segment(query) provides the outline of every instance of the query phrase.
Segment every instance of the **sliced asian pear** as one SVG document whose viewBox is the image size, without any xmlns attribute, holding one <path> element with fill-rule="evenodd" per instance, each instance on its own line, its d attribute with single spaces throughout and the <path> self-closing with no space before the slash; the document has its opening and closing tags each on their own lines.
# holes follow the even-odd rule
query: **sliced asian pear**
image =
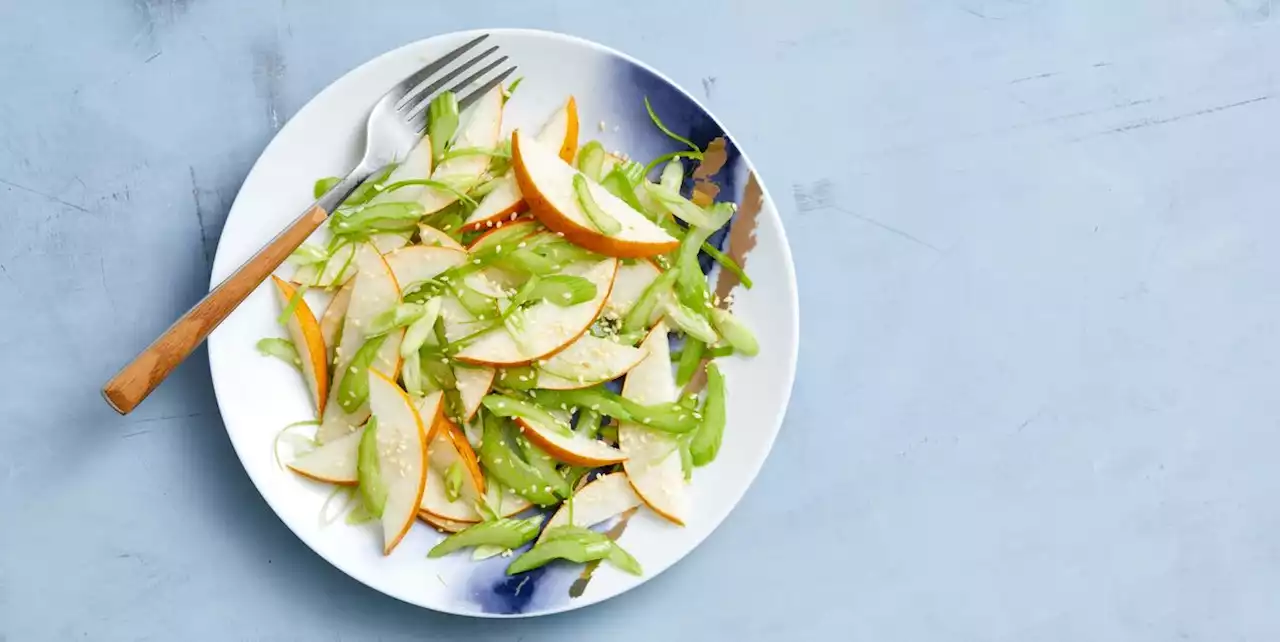
<svg viewBox="0 0 1280 642">
<path fill-rule="evenodd" d="M 420 511 L 441 519 L 472 524 L 480 520 L 480 515 L 474 504 L 484 496 L 485 481 L 474 451 L 463 433 L 455 424 L 442 414 L 436 420 L 436 427 L 428 449 L 429 469 L 427 473 L 427 486 L 419 506 Z M 448 471 L 456 465 L 463 473 L 457 496 L 451 500 L 447 487 Z"/>
<path fill-rule="evenodd" d="M 622 264 L 612 290 L 603 310 L 603 314 L 619 319 L 624 318 L 653 281 L 662 273 L 651 261 L 639 260 Z M 662 306 L 654 306 L 654 312 L 649 321 L 649 325 L 656 323 L 662 316 Z"/>
<path fill-rule="evenodd" d="M 386 256 L 386 262 L 398 283 L 405 292 L 411 292 L 426 282 L 438 276 L 443 272 L 464 263 L 467 257 L 465 252 L 450 248 L 423 246 L 405 247 Z"/>
<path fill-rule="evenodd" d="M 327 397 L 328 380 L 328 364 L 326 348 L 320 326 L 308 305 L 295 288 L 285 281 L 273 275 L 272 278 L 282 309 L 289 309 L 292 299 L 298 298 L 286 323 L 288 333 L 301 361 L 299 365 L 316 409 L 316 416 L 322 415 Z"/>
<path fill-rule="evenodd" d="M 433 174 L 432 141 L 425 134 L 389 175 L 378 184 L 383 187 L 406 181 L 427 179 Z M 419 200 L 427 188 L 423 185 L 407 185 L 393 190 L 380 193 L 368 202 L 372 204 L 388 202 L 410 202 Z"/>
<path fill-rule="evenodd" d="M 533 503 L 508 488 L 503 487 L 495 483 L 488 483 L 486 487 L 486 502 L 500 517 L 510 517 L 533 507 Z"/>
<path fill-rule="evenodd" d="M 512 134 L 513 165 L 518 184 L 532 214 L 550 229 L 563 235 L 573 243 L 603 255 L 625 258 L 647 257 L 673 251 L 680 242 L 645 216 L 595 182 L 587 180 L 585 184 L 592 198 L 602 213 L 621 226 L 616 233 L 609 235 L 597 229 L 580 203 L 573 184 L 578 171 L 559 157 L 554 150 L 534 140 L 522 137 L 519 131 Z"/>
<path fill-rule="evenodd" d="M 431 226 L 424 224 L 419 224 L 419 234 L 421 245 L 432 247 L 441 247 L 449 249 L 461 250 L 465 249 L 460 243 L 443 231 Z"/>
<path fill-rule="evenodd" d="M 429 450 L 429 445 L 434 438 L 441 425 L 438 420 L 443 416 L 444 404 L 443 394 L 437 391 L 415 400 L 415 407 L 426 430 L 426 442 Z"/>
<path fill-rule="evenodd" d="M 418 517 L 431 526 L 442 532 L 449 533 L 456 533 L 466 529 L 476 524 L 478 522 L 463 522 L 445 519 L 433 515 L 426 511 L 420 511 Z"/>
<path fill-rule="evenodd" d="M 501 142 L 501 129 L 503 102 L 501 87 L 494 87 L 463 114 L 458 134 L 452 144 L 450 149 L 493 149 Z M 449 183 L 464 191 L 480 182 L 492 159 L 488 155 L 470 154 L 446 159 L 432 171 L 431 179 Z M 434 213 L 455 202 L 458 196 L 450 190 L 441 190 L 427 187 L 418 199 L 424 208 L 424 214 Z"/>
<path fill-rule="evenodd" d="M 467 248 L 469 252 L 473 253 L 507 243 L 513 243 L 518 244 L 520 240 L 527 240 L 532 239 L 534 234 L 547 232 L 546 228 L 536 221 L 530 218 L 525 218 L 493 227 L 474 239 Z"/>
<path fill-rule="evenodd" d="M 600 440 L 588 437 L 569 428 L 567 420 L 555 426 L 547 425 L 541 421 L 516 416 L 515 421 L 522 434 L 557 460 L 576 466 L 595 467 L 615 464 L 624 460 L 627 456 L 619 450 Z M 562 413 L 551 413 L 554 417 Z"/>
<path fill-rule="evenodd" d="M 581 488 L 562 504 L 545 525 L 543 533 L 558 526 L 571 525 L 590 527 L 641 504 L 641 500 L 634 492 L 624 473 L 619 472 L 599 476 Z"/>
<path fill-rule="evenodd" d="M 548 358 L 567 347 L 585 332 L 596 319 L 610 291 L 619 263 L 616 259 L 607 259 L 593 264 L 583 263 L 566 266 L 562 274 L 584 277 L 596 287 L 595 296 L 590 300 L 563 307 L 547 301 L 538 302 L 517 313 L 520 325 L 519 336 L 513 336 L 508 328 L 513 322 L 486 332 L 464 347 L 456 356 L 461 361 L 480 365 L 501 366 L 525 365 L 539 359 Z"/>
<path fill-rule="evenodd" d="M 355 431 L 370 415 L 367 401 L 351 412 L 344 409 L 338 399 L 339 392 L 344 389 L 342 383 L 349 374 L 352 363 L 367 339 L 365 331 L 379 314 L 399 304 L 401 295 L 399 284 L 384 258 L 370 244 L 363 244 L 358 248 L 354 262 L 358 265 L 358 275 L 354 282 L 334 360 L 335 369 L 321 423 L 316 435 L 317 441 L 322 444 Z M 369 364 L 369 369 L 378 371 L 395 378 L 399 365 L 399 347 L 404 330 L 396 330 L 387 334 Z"/>
<path fill-rule="evenodd" d="M 491 389 L 496 373 L 495 368 L 484 366 L 469 366 L 455 365 L 453 369 L 457 387 L 466 414 L 465 419 L 469 421 L 475 415 L 481 404 L 482 399 Z"/>
<path fill-rule="evenodd" d="M 533 503 L 509 489 L 488 482 L 485 496 L 487 505 L 501 517 L 511 517 L 532 508 Z M 465 520 L 456 520 L 444 518 L 426 510 L 419 510 L 419 518 L 438 529 L 447 532 L 457 532 L 478 523 L 482 519 L 479 512 L 468 506 L 448 511 L 465 517 Z M 439 476 L 429 472 L 428 489 L 432 480 L 438 480 Z M 424 494 L 424 502 L 427 495 L 427 490 Z"/>
<path fill-rule="evenodd" d="M 463 230 L 476 230 L 494 226 L 498 221 L 509 220 L 528 209 L 514 175 L 509 172 L 501 178 L 492 191 L 486 194 L 464 223 Z M 566 103 L 558 109 L 544 125 L 537 135 L 538 141 L 554 148 L 558 147 L 558 154 L 565 162 L 572 162 L 577 149 L 578 129 L 578 118 L 575 98 L 570 96 Z"/>
<path fill-rule="evenodd" d="M 644 503 L 655 512 L 672 522 L 683 526 L 689 512 L 689 498 L 686 492 L 678 441 L 675 436 L 628 422 L 621 422 L 618 430 L 620 450 L 628 458 L 623 463 L 624 471 L 632 487 Z M 679 395 L 672 371 L 666 324 L 659 321 L 639 347 L 647 352 L 644 360 L 627 374 L 622 390 L 622 396 L 632 401 L 646 405 L 675 402 Z"/>
<path fill-rule="evenodd" d="M 371 235 L 369 240 L 380 253 L 385 255 L 408 245 L 410 240 L 410 234 L 398 232 L 384 232 Z"/>
<path fill-rule="evenodd" d="M 363 430 L 359 430 L 324 444 L 294 459 L 287 467 L 301 475 L 317 481 L 341 485 L 356 485 L 358 481 L 357 467 L 358 449 Z"/>
<path fill-rule="evenodd" d="M 409 530 L 417 514 L 425 487 L 427 465 L 426 430 L 411 398 L 389 378 L 376 371 L 369 371 L 369 405 L 377 422 L 376 442 L 379 475 L 386 490 L 386 496 L 381 518 L 384 537 L 384 554 L 390 554 Z"/>
<path fill-rule="evenodd" d="M 485 195 L 463 224 L 463 231 L 479 230 L 494 226 L 498 221 L 513 220 L 528 208 L 513 175 L 509 173 L 498 178 L 492 190 Z"/>
<path fill-rule="evenodd" d="M 635 347 L 623 345 L 615 341 L 586 333 L 567 348 L 539 364 L 537 387 L 549 389 L 574 389 L 586 387 L 618 378 L 625 374 L 640 362 L 645 356 L 645 351 Z"/>
<path fill-rule="evenodd" d="M 321 335 L 326 347 L 328 361 L 332 363 L 336 347 L 338 343 L 350 300 L 354 282 L 349 282 L 337 291 L 328 304 L 319 321 Z"/>
<path fill-rule="evenodd" d="M 558 144 L 557 155 L 566 162 L 572 162 L 577 151 L 580 126 L 575 96 L 570 96 L 567 100 L 546 122 L 537 134 L 538 141 L 555 149 Z"/>
</svg>

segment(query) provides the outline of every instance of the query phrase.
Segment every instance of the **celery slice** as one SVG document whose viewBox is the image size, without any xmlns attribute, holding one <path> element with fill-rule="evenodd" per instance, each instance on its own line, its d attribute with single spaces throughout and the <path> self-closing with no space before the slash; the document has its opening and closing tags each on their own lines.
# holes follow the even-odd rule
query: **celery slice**
<svg viewBox="0 0 1280 642">
<path fill-rule="evenodd" d="M 445 91 L 435 97 L 428 107 L 427 121 L 428 125 L 427 132 L 431 141 L 433 157 L 437 166 L 446 149 L 450 145 L 459 125 L 459 106 L 456 94 L 451 91 Z"/>
<path fill-rule="evenodd" d="M 585 176 L 576 173 L 573 178 L 573 187 L 578 203 L 594 227 L 599 231 L 607 236 L 612 236 L 621 231 L 622 227 L 620 223 L 605 211 L 601 209 L 592 196 Z"/>
<path fill-rule="evenodd" d="M 368 422 L 359 444 L 357 470 L 359 484 L 358 488 L 365 509 L 374 516 L 381 517 L 388 495 L 388 488 L 381 476 L 377 445 L 377 430 L 376 417 L 372 417 Z"/>
<path fill-rule="evenodd" d="M 275 357 L 287 363 L 300 371 L 301 371 L 301 360 L 296 348 L 291 341 L 281 338 L 265 338 L 258 341 L 256 345 L 257 350 L 263 355 Z"/>
<path fill-rule="evenodd" d="M 707 366 L 707 384 L 704 404 L 702 410 L 702 424 L 694 435 L 689 447 L 693 463 L 697 466 L 703 466 L 715 459 L 721 444 L 726 421 L 726 401 L 725 380 L 718 367 L 713 362 Z"/>
<path fill-rule="evenodd" d="M 592 140 L 581 148 L 578 155 L 577 168 L 590 179 L 598 182 L 601 178 L 603 164 L 606 152 L 602 144 L 597 141 Z"/>
</svg>

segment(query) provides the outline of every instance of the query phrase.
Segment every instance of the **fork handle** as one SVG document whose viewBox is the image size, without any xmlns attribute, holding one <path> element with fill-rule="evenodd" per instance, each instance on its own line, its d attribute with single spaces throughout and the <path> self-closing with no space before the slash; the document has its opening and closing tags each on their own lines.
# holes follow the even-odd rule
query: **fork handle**
<svg viewBox="0 0 1280 642">
<path fill-rule="evenodd" d="M 101 390 L 108 405 L 121 414 L 128 414 L 143 400 L 251 293 L 298 247 L 306 240 L 372 171 L 362 165 L 329 190 L 313 205 L 178 320 L 141 353 L 115 375 Z"/>
<path fill-rule="evenodd" d="M 116 374 L 102 389 L 103 396 L 111 407 L 121 414 L 128 414 L 143 400 L 182 362 L 203 342 L 206 337 L 298 247 L 325 221 L 329 213 L 318 203 L 309 209 L 180 318 L 142 352 Z"/>
</svg>

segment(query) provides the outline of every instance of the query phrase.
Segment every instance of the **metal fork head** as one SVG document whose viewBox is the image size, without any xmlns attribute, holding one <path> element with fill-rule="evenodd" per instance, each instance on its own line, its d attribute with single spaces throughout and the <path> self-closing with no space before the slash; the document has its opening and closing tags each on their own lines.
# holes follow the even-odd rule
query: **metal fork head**
<svg viewBox="0 0 1280 642">
<path fill-rule="evenodd" d="M 366 175 L 406 156 L 426 129 L 427 107 L 445 85 L 498 51 L 498 46 L 493 46 L 455 65 L 452 64 L 489 37 L 484 34 L 464 44 L 425 66 L 398 83 L 379 99 L 373 108 L 368 119 L 365 153 L 356 171 Z M 512 74 L 517 68 L 513 65 L 484 81 L 468 94 L 459 98 L 459 109 L 463 110 Z M 459 93 L 484 78 L 509 59 L 502 55 L 447 90 Z"/>
</svg>

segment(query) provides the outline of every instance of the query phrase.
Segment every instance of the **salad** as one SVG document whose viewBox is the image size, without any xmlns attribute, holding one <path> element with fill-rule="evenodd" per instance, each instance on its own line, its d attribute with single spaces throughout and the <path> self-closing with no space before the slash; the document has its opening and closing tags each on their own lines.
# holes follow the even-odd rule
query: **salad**
<svg viewBox="0 0 1280 642">
<path fill-rule="evenodd" d="M 680 526 L 692 510 L 686 489 L 694 470 L 715 460 L 726 424 L 726 383 L 715 359 L 758 353 L 757 339 L 710 290 L 699 260 L 705 254 L 751 286 L 741 268 L 706 241 L 733 217 L 736 205 L 684 190 L 686 160 L 701 160 L 705 151 L 669 130 L 649 107 L 654 125 L 688 148 L 642 165 L 591 140 L 581 145 L 576 101 L 570 96 L 539 131 L 502 134 L 503 110 L 516 84 L 492 90 L 462 115 L 455 96 L 446 92 L 430 102 L 428 131 L 403 160 L 362 184 L 331 217 L 323 242 L 304 243 L 290 259 L 297 267 L 290 278 L 272 277 L 287 338 L 263 338 L 258 349 L 297 366 L 314 402 L 315 417 L 282 431 L 297 447 L 288 468 L 301 477 L 337 486 L 349 523 L 378 522 L 388 556 L 418 520 L 447 534 L 428 554 L 435 558 L 468 549 L 475 558 L 505 555 L 512 575 L 561 559 L 579 563 L 602 561 L 638 575 L 642 566 L 611 537 L 590 528 L 641 506 Z M 327 306 L 318 316 L 302 295 L 309 290 L 329 293 Z M 314 185 L 318 196 L 339 179 L 323 178 Z"/>
</svg>

